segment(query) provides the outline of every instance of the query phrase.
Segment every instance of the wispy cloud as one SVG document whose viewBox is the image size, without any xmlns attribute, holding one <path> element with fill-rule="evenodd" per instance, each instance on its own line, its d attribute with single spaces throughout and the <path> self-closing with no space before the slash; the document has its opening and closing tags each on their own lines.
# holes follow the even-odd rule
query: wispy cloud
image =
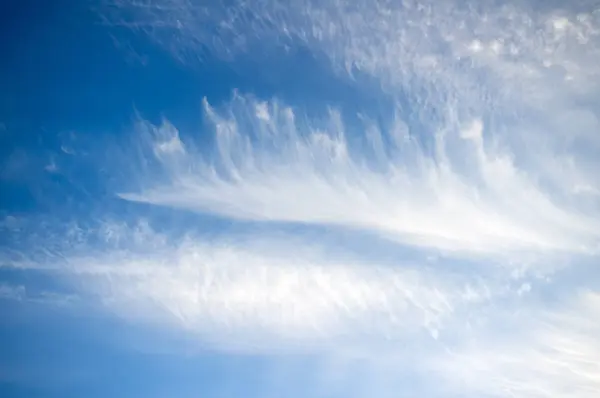
<svg viewBox="0 0 600 398">
<path fill-rule="evenodd" d="M 517 288 L 506 285 L 509 281 L 495 281 L 496 286 L 484 284 L 480 278 L 462 276 L 434 268 L 430 265 L 403 261 L 396 263 L 366 263 L 337 249 L 304 241 L 259 236 L 233 239 L 208 240 L 190 235 L 169 244 L 169 236 L 158 233 L 145 223 L 130 227 L 123 224 L 105 223 L 102 229 L 89 232 L 85 248 L 70 252 L 70 244 L 63 233 L 52 238 L 43 245 L 53 245 L 56 239 L 63 248 L 58 256 L 46 254 L 5 263 L 11 267 L 43 270 L 71 283 L 82 298 L 105 305 L 107 309 L 128 318 L 171 325 L 227 348 L 236 347 L 246 349 L 253 346 L 261 350 L 306 346 L 354 347 L 378 345 L 386 341 L 393 342 L 408 336 L 437 340 L 451 315 L 487 301 L 494 295 L 504 295 Z M 121 242 L 135 242 L 123 246 Z"/>
<path fill-rule="evenodd" d="M 441 5 L 427 0 L 398 2 L 357 0 L 352 2 L 299 0 L 290 2 L 266 0 L 255 3 L 239 2 L 235 3 L 176 0 L 116 1 L 110 0 L 111 8 L 102 9 L 107 23 L 138 29 L 178 56 L 189 55 L 181 61 L 188 62 L 207 51 L 230 60 L 245 53 L 301 43 L 316 52 L 323 52 L 344 74 L 358 70 L 380 77 L 390 89 L 428 83 L 426 88 L 445 91 L 455 89 L 452 94 L 482 110 L 496 104 L 502 92 L 514 101 L 513 94 L 525 95 L 525 100 L 551 100 L 555 92 L 594 95 L 598 71 L 595 66 L 600 58 L 598 20 L 598 12 L 591 3 L 584 1 L 573 2 L 562 7 L 530 1 L 495 4 L 490 2 L 452 1 Z M 448 98 L 431 97 L 427 100 L 445 102 Z M 479 106 L 470 100 L 483 100 Z M 555 82 L 550 86 L 546 84 L 549 79 Z"/>
<path fill-rule="evenodd" d="M 299 121 L 293 110 L 278 103 L 265 103 L 236 95 L 231 105 L 220 113 L 205 102 L 205 114 L 215 134 L 214 152 L 206 156 L 183 143 L 177 130 L 169 123 L 156 127 L 142 121 L 140 127 L 152 141 L 154 154 L 168 173 L 168 182 L 153 184 L 151 175 L 139 176 L 147 188 L 141 192 L 120 194 L 126 199 L 213 213 L 241 219 L 329 224 L 374 230 L 398 241 L 446 250 L 497 254 L 513 251 L 562 251 L 597 253 L 600 236 L 599 217 L 596 211 L 581 212 L 572 196 L 568 202 L 556 200 L 551 191 L 539 183 L 540 170 L 519 169 L 509 149 L 500 150 L 484 137 L 484 122 L 476 119 L 435 135 L 436 147 L 433 153 L 426 153 L 417 136 L 411 133 L 402 120 L 394 120 L 386 129 L 366 120 L 362 126 L 345 127 L 338 113 L 332 111 L 327 121 L 317 125 Z M 350 145 L 352 139 L 360 144 Z M 352 128 L 360 132 L 353 135 Z"/>
<path fill-rule="evenodd" d="M 22 301 L 25 296 L 25 290 L 24 286 L 20 285 L 17 286 L 4 283 L 0 284 L 0 298 L 4 299 Z"/>
<path fill-rule="evenodd" d="M 563 394 L 578 397 L 596 397 L 600 392 L 600 353 L 599 324 L 596 320 L 600 314 L 600 296 L 596 291 L 582 290 L 557 309 L 531 312 L 525 311 L 522 317 L 513 316 L 505 317 L 501 333 L 494 332 L 481 335 L 479 340 L 474 339 L 464 343 L 463 347 L 452 353 L 441 361 L 442 365 L 438 370 L 456 390 L 461 391 L 469 390 L 492 397 L 519 396 L 535 398 L 552 397 Z"/>
<path fill-rule="evenodd" d="M 75 295 L 62 292 L 57 292 L 45 290 L 31 292 L 26 285 L 20 284 L 12 284 L 2 282 L 0 285 L 0 299 L 12 301 L 17 301 L 21 302 L 64 307 L 77 302 L 79 298 Z"/>
</svg>

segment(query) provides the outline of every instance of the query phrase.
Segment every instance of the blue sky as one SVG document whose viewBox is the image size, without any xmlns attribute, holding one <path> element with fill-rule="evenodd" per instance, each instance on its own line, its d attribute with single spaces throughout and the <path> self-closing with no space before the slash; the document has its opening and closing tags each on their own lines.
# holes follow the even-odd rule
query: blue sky
<svg viewBox="0 0 600 398">
<path fill-rule="evenodd" d="M 83 2 L 22 2 L 1 7 L 0 129 L 0 395 L 10 397 L 122 396 L 127 397 L 524 397 L 597 397 L 600 391 L 600 182 L 597 177 L 600 155 L 600 9 L 583 0 L 565 5 L 531 2 L 401 1 L 254 1 L 118 0 Z"/>
</svg>

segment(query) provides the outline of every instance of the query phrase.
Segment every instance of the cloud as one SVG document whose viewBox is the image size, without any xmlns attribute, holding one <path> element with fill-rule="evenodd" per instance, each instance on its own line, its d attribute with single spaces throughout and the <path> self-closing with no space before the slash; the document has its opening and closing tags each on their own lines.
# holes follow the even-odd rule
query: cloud
<svg viewBox="0 0 600 398">
<path fill-rule="evenodd" d="M 57 292 L 45 290 L 37 291 L 33 291 L 25 285 L 19 284 L 13 284 L 2 282 L 0 285 L 0 299 L 5 300 L 29 303 L 35 303 L 44 305 L 48 305 L 64 307 L 74 304 L 78 301 L 78 297 L 75 295 L 62 292 Z"/>
<path fill-rule="evenodd" d="M 246 220 L 281 221 L 345 226 L 376 231 L 387 237 L 404 243 L 457 252 L 495 254 L 526 251 L 552 253 L 557 251 L 596 254 L 600 237 L 599 214 L 593 210 L 583 213 L 577 207 L 578 199 L 572 196 L 568 202 L 556 200 L 551 190 L 539 183 L 539 170 L 519 169 L 509 149 L 497 149 L 482 133 L 486 127 L 481 119 L 475 119 L 435 135 L 436 148 L 433 154 L 427 153 L 403 120 L 395 119 L 385 128 L 366 119 L 361 126 L 345 126 L 339 113 L 331 111 L 327 120 L 321 123 L 300 121 L 293 109 L 276 102 L 266 103 L 236 94 L 228 106 L 219 112 L 205 101 L 205 116 L 214 134 L 214 144 L 208 155 L 195 149 L 192 141 L 188 150 L 175 127 L 169 124 L 156 127 L 142 120 L 139 127 L 151 141 L 152 153 L 167 173 L 166 181 L 153 184 L 152 175 L 140 175 L 140 185 L 147 187 L 140 192 L 122 193 L 121 197 L 130 200 L 182 208 Z"/>
<path fill-rule="evenodd" d="M 490 294 L 506 294 L 512 289 L 495 280 L 497 288 L 484 284 L 480 280 L 434 269 L 431 265 L 405 261 L 370 263 L 331 247 L 297 239 L 286 239 L 264 236 L 210 239 L 188 234 L 174 241 L 168 236 L 155 231 L 146 223 L 128 226 L 124 224 L 106 222 L 100 229 L 87 231 L 85 240 L 77 239 L 79 248 L 73 249 L 72 234 L 48 235 L 44 246 L 54 246 L 57 254 L 47 253 L 29 255 L 25 252 L 18 261 L 4 261 L 5 266 L 33 271 L 37 269 L 69 283 L 79 298 L 123 317 L 162 326 L 169 325 L 227 349 L 288 349 L 296 347 L 371 347 L 389 343 L 394 344 L 408 336 L 437 340 L 453 314 L 490 299 Z"/>
<path fill-rule="evenodd" d="M 554 309 L 527 311 L 520 317 L 513 315 L 503 318 L 509 325 L 503 325 L 504 333 L 487 333 L 465 343 L 453 353 L 440 361 L 443 365 L 437 369 L 457 391 L 469 391 L 492 397 L 525 397 L 538 398 L 565 395 L 580 397 L 596 397 L 600 391 L 600 353 L 599 324 L 595 320 L 600 314 L 600 295 L 595 291 L 586 289 L 580 291 L 564 304 Z"/>
<path fill-rule="evenodd" d="M 25 295 L 25 289 L 22 285 L 17 286 L 9 285 L 11 284 L 2 283 L 0 286 L 0 298 L 4 299 L 21 301 Z"/>
<path fill-rule="evenodd" d="M 598 13 L 590 2 L 580 1 L 561 7 L 530 2 L 511 2 L 500 5 L 489 2 L 448 2 L 442 5 L 427 0 L 398 2 L 357 0 L 352 2 L 300 0 L 289 2 L 265 0 L 259 4 L 171 0 L 123 1 L 111 2 L 113 7 L 101 10 L 107 23 L 140 30 L 186 62 L 207 51 L 228 60 L 249 52 L 299 43 L 328 56 L 341 73 L 351 73 L 357 70 L 379 77 L 386 86 L 409 86 L 426 82 L 436 84 L 443 94 L 450 89 L 463 100 L 485 100 L 480 106 L 494 105 L 502 92 L 510 96 L 505 99 L 514 100 L 513 94 L 525 95 L 528 101 L 553 92 L 585 93 L 595 94 L 596 66 L 600 58 L 598 42 L 600 36 Z M 554 85 L 546 85 L 547 80 L 554 80 Z M 485 94 L 493 94 L 486 102 Z"/>
</svg>

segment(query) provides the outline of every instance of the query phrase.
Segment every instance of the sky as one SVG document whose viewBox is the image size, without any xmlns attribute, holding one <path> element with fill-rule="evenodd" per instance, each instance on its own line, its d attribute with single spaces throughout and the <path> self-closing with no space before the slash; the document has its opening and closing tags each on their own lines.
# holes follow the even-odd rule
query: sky
<svg viewBox="0 0 600 398">
<path fill-rule="evenodd" d="M 108 0 L 35 2 L 27 0 L 0 6 L 0 397 L 317 397 L 596 398 L 600 393 L 600 7 L 593 1 L 347 0 Z"/>
</svg>

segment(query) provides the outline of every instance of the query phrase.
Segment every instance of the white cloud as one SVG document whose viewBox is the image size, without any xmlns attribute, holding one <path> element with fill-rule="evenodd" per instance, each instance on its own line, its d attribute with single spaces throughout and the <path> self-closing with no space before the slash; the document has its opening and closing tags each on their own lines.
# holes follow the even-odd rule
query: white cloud
<svg viewBox="0 0 600 398">
<path fill-rule="evenodd" d="M 0 285 L 0 300 L 6 300 L 30 303 L 36 303 L 44 305 L 49 305 L 65 307 L 73 304 L 77 302 L 78 298 L 76 295 L 63 292 L 58 292 L 45 290 L 37 291 L 31 291 L 34 289 L 28 289 L 26 285 L 1 282 Z"/>
<path fill-rule="evenodd" d="M 0 298 L 4 299 L 22 301 L 25 296 L 26 292 L 24 286 L 20 285 L 16 286 L 4 283 L 0 284 Z"/>
<path fill-rule="evenodd" d="M 499 280 L 484 285 L 479 278 L 461 276 L 424 264 L 405 261 L 370 263 L 325 245 L 310 244 L 298 239 L 271 238 L 264 236 L 210 239 L 188 235 L 173 242 L 169 236 L 157 233 L 145 223 L 130 228 L 123 224 L 106 223 L 98 230 L 85 232 L 85 241 L 76 238 L 80 246 L 75 249 L 64 233 L 49 235 L 42 245 L 56 247 L 57 254 L 24 255 L 22 260 L 4 263 L 16 268 L 38 270 L 70 283 L 81 299 L 102 304 L 107 310 L 127 319 L 153 323 L 159 327 L 167 325 L 228 349 L 288 349 L 296 347 L 360 348 L 391 344 L 410 336 L 434 340 L 444 335 L 444 330 L 453 313 L 490 300 L 490 295 L 507 294 L 512 289 Z"/>
<path fill-rule="evenodd" d="M 435 136 L 437 143 L 434 155 L 424 153 L 415 136 L 404 138 L 396 132 L 406 125 L 401 120 L 384 130 L 369 121 L 357 129 L 366 131 L 361 147 L 350 146 L 351 128 L 345 126 L 336 112 L 332 112 L 328 121 L 319 125 L 298 122 L 293 110 L 274 102 L 269 115 L 264 104 L 236 95 L 231 106 L 221 113 L 205 102 L 205 114 L 215 131 L 214 155 L 210 157 L 189 151 L 161 160 L 169 176 L 166 183 L 154 183 L 151 175 L 140 175 L 140 183 L 148 188 L 138 193 L 122 193 L 124 199 L 189 209 L 242 219 L 328 224 L 373 230 L 395 240 L 437 249 L 470 253 L 559 252 L 597 253 L 600 236 L 600 215 L 594 211 L 583 213 L 577 207 L 577 198 L 570 196 L 568 202 L 554 200 L 553 191 L 539 183 L 541 170 L 519 169 L 509 150 L 500 149 L 485 137 L 483 121 L 479 119 L 457 124 L 454 130 L 443 131 Z M 161 135 L 173 126 L 153 127 L 142 121 L 146 129 Z M 261 109 L 254 117 L 251 109 Z"/>
<path fill-rule="evenodd" d="M 517 397 L 540 398 L 563 396 L 590 398 L 600 395 L 600 323 L 596 322 L 600 314 L 600 294 L 587 290 L 574 296 L 568 305 L 553 309 L 527 311 L 521 316 L 503 317 L 505 321 L 514 323 L 498 327 L 505 333 L 489 332 L 464 343 L 449 356 L 436 358 L 443 365 L 435 370 L 445 377 L 452 388 L 462 392 L 466 390 L 491 397 Z M 500 325 L 503 316 L 495 321 Z"/>
<path fill-rule="evenodd" d="M 543 94 L 588 93 L 594 94 L 598 75 L 600 29 L 599 14 L 591 3 L 568 4 L 561 8 L 527 2 L 500 4 L 454 1 L 441 4 L 429 0 L 397 2 L 358 0 L 352 2 L 299 0 L 294 1 L 264 0 L 258 4 L 241 2 L 228 6 L 222 1 L 211 2 L 176 0 L 129 1 L 121 0 L 105 15 L 110 23 L 141 29 L 160 44 L 178 55 L 203 52 L 206 48 L 228 60 L 246 52 L 292 43 L 303 43 L 316 52 L 323 52 L 338 68 L 355 68 L 381 78 L 386 85 L 413 85 L 415 79 L 441 86 L 435 87 L 469 102 L 469 106 L 477 106 L 475 101 L 484 100 L 481 106 L 490 106 L 478 81 L 468 81 L 480 72 L 487 89 L 498 95 L 501 91 L 518 92 L 519 96 L 509 96 L 508 100 L 525 97 L 526 102 Z M 559 80 L 543 64 L 549 61 L 561 71 L 564 80 Z M 549 79 L 554 81 L 554 85 L 546 85 Z"/>
</svg>

